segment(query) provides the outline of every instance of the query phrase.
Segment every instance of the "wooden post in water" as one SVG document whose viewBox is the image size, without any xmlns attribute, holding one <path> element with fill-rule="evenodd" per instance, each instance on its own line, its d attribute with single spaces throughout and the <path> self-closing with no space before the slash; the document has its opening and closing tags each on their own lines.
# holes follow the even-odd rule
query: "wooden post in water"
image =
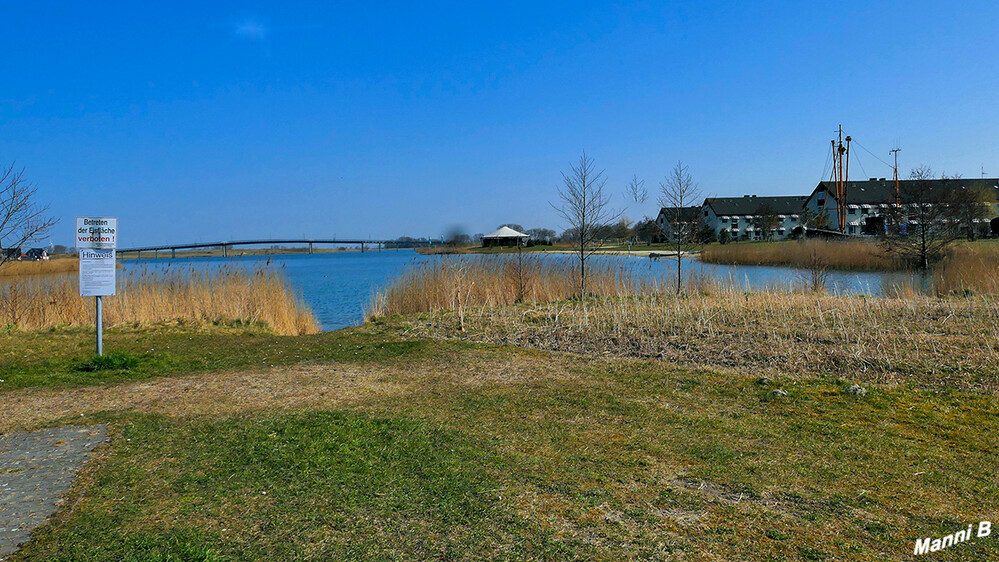
<svg viewBox="0 0 999 562">
<path fill-rule="evenodd" d="M 313 253 L 313 243 L 311 242 L 309 242 L 309 250 L 308 252 L 311 256 Z"/>
<path fill-rule="evenodd" d="M 171 250 L 171 259 L 174 259 L 175 257 L 176 250 L 177 249 L 173 248 Z"/>
</svg>

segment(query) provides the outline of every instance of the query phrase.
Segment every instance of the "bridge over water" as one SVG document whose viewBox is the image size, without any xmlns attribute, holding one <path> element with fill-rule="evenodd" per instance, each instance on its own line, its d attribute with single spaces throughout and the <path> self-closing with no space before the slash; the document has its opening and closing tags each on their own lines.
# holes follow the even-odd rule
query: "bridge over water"
<svg viewBox="0 0 999 562">
<path fill-rule="evenodd" d="M 309 254 L 313 253 L 315 244 L 332 245 L 360 245 L 362 252 L 366 251 L 366 246 L 372 247 L 376 246 L 380 251 L 387 241 L 379 240 L 355 239 L 340 239 L 336 238 L 322 239 L 311 239 L 299 238 L 295 239 L 273 239 L 239 240 L 208 242 L 200 242 L 181 244 L 172 244 L 152 245 L 117 249 L 118 254 L 130 252 L 136 253 L 136 257 L 140 257 L 142 252 L 154 252 L 171 250 L 171 257 L 175 257 L 177 250 L 189 250 L 222 248 L 223 257 L 227 257 L 230 248 L 237 246 L 267 245 L 271 246 L 280 245 L 307 245 Z"/>
</svg>

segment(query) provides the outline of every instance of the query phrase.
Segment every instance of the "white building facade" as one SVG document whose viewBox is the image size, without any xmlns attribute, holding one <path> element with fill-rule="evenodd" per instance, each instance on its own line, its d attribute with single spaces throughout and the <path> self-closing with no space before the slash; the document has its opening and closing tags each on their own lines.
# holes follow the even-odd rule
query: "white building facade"
<svg viewBox="0 0 999 562">
<path fill-rule="evenodd" d="M 707 198 L 703 205 L 702 221 L 715 233 L 716 239 L 721 236 L 722 231 L 728 231 L 732 240 L 786 239 L 791 236 L 793 231 L 799 224 L 801 212 L 807 198 L 802 196 L 763 196 L 747 195 L 742 197 L 723 197 Z M 768 227 L 769 233 L 764 231 L 763 216 L 768 215 L 776 215 L 776 222 Z"/>
</svg>

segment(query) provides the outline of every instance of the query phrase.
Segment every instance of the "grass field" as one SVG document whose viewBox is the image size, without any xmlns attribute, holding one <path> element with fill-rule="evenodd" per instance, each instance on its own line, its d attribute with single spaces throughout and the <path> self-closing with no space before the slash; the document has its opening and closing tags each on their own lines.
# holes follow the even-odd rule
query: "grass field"
<svg viewBox="0 0 999 562">
<path fill-rule="evenodd" d="M 92 334 L 80 329 L 4 334 L 0 432 L 57 424 L 107 422 L 114 440 L 85 471 L 64 508 L 15 560 L 204 560 L 374 558 L 771 560 L 908 559 L 916 537 L 941 536 L 993 515 L 999 487 L 994 477 L 999 410 L 994 392 L 943 378 L 930 385 L 918 377 L 876 383 L 833 361 L 813 373 L 735 353 L 715 361 L 678 352 L 654 359 L 615 352 L 578 354 L 427 337 L 414 327 L 446 320 L 402 316 L 335 333 L 283 337 L 250 328 L 111 330 L 105 346 L 136 359 L 126 370 L 86 371 Z M 999 541 L 983 539 L 939 552 L 939 561 L 999 557 Z M 855 381 L 870 391 L 864 397 L 844 392 Z M 918 371 L 928 365 L 914 360 L 905 368 Z M 565 301 L 565 310 L 593 303 Z M 473 323 L 460 338 L 475 339 Z M 829 331 L 821 336 L 834 340 L 844 332 Z M 940 341 L 959 337 L 957 326 Z"/>
</svg>

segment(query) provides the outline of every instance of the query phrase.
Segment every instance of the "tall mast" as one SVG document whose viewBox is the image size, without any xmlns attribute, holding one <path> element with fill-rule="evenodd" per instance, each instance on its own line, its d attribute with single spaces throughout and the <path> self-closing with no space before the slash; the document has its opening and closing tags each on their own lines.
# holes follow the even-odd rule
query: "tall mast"
<svg viewBox="0 0 999 562">
<path fill-rule="evenodd" d="M 833 167 L 837 204 L 837 213 L 838 225 L 840 232 L 846 233 L 846 212 L 847 208 L 846 195 L 846 185 L 848 180 L 849 158 L 849 152 L 851 140 L 851 136 L 846 136 L 846 144 L 844 145 L 843 141 L 842 126 L 840 125 L 838 129 L 838 140 L 832 141 L 834 163 Z"/>
<path fill-rule="evenodd" d="M 898 169 L 897 154 L 902 150 L 896 146 L 897 147 L 890 151 L 894 157 L 893 175 L 894 197 L 894 202 L 896 206 L 900 206 L 900 191 L 898 173 Z"/>
</svg>

